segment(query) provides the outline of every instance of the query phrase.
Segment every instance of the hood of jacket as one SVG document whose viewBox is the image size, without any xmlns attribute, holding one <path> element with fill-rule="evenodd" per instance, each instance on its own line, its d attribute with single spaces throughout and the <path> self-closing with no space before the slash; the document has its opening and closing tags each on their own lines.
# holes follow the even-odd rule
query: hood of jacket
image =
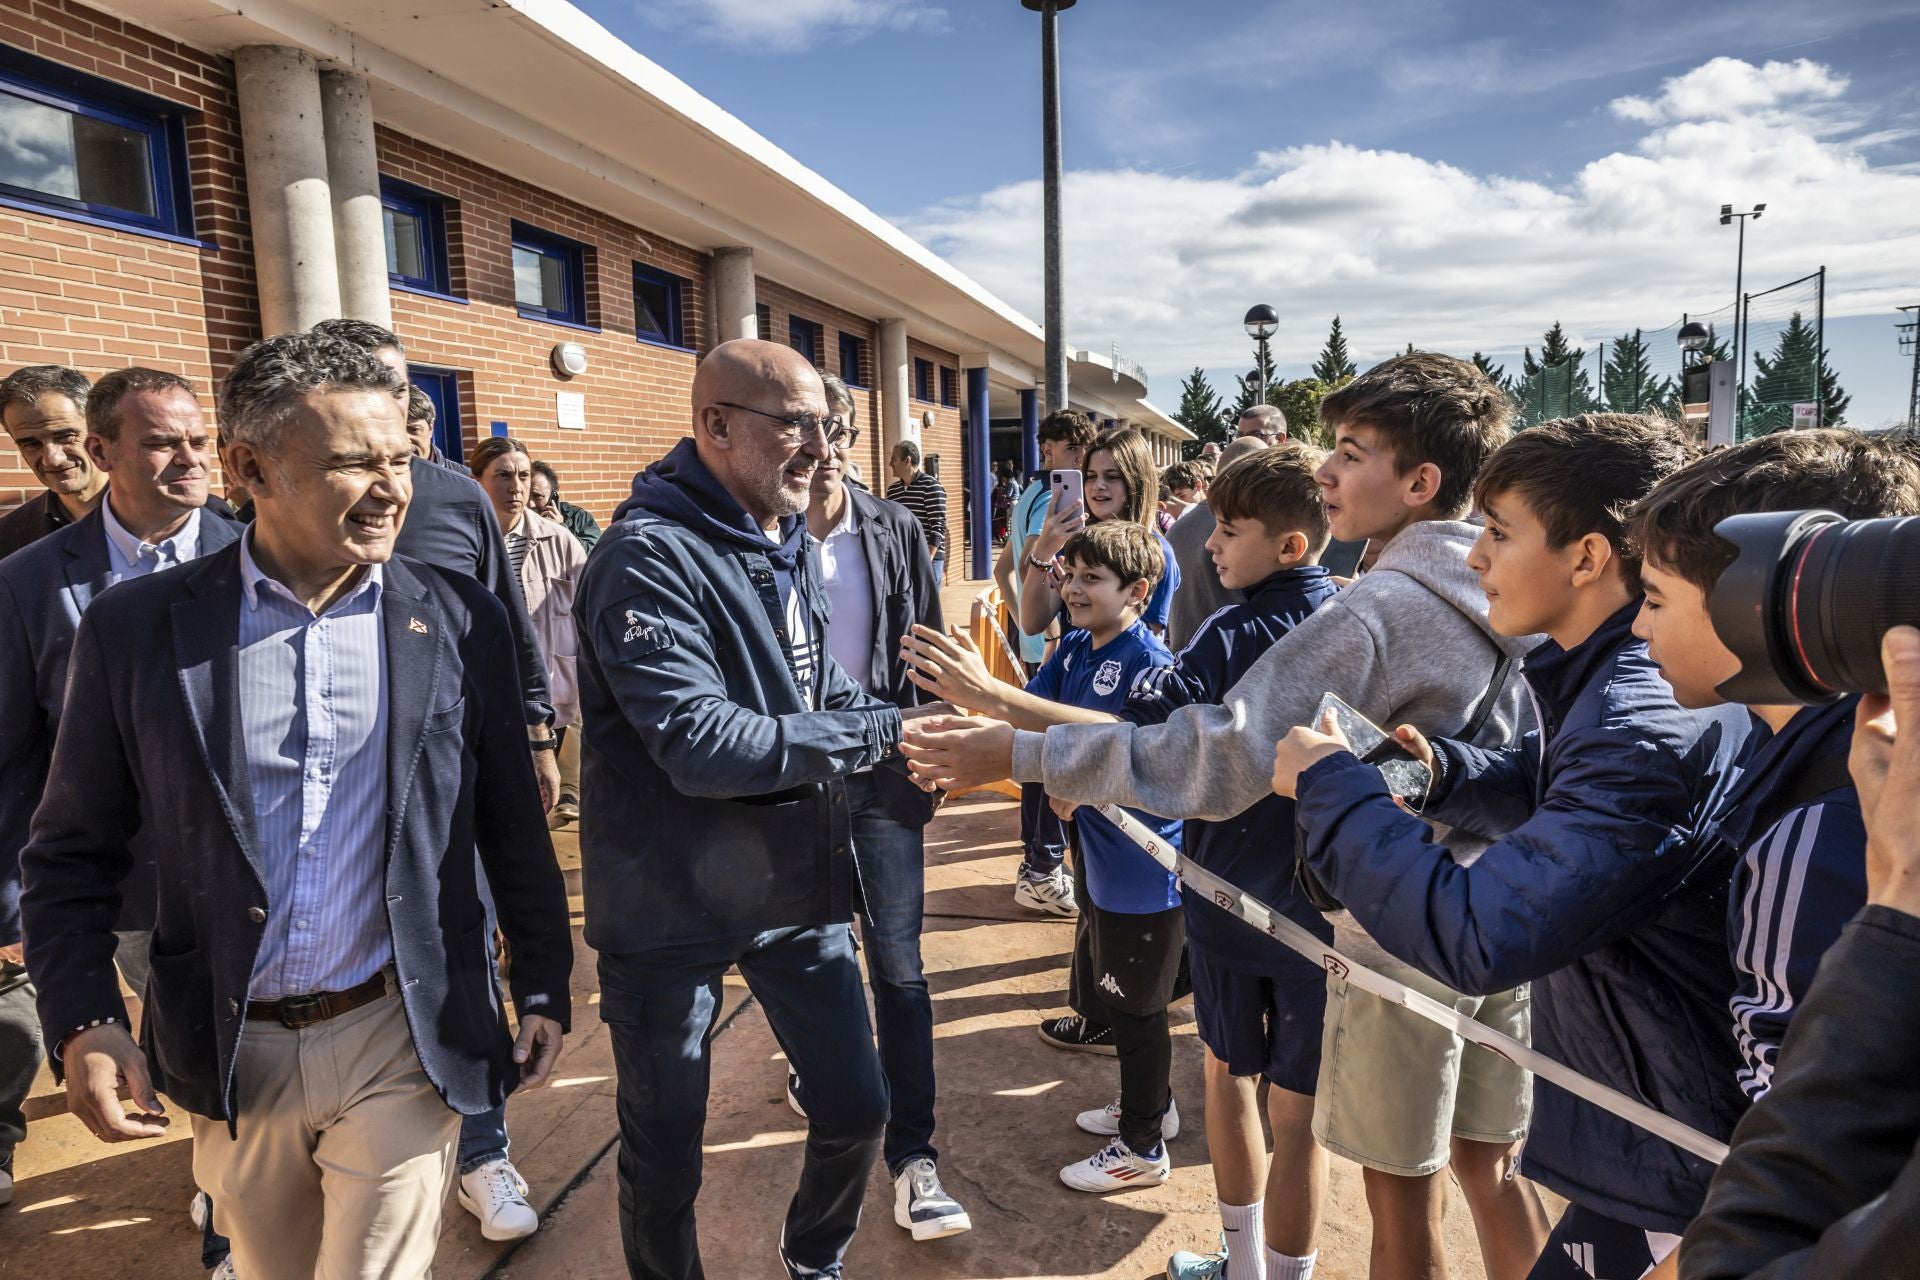
<svg viewBox="0 0 1920 1280">
<path fill-rule="evenodd" d="M 643 513 L 684 526 L 713 539 L 766 554 L 776 567 L 791 572 L 802 553 L 807 536 L 804 515 L 781 517 L 778 543 L 764 533 L 756 520 L 744 510 L 699 457 L 693 439 L 684 437 L 667 455 L 636 475 L 630 496 L 613 512 L 615 524 Z"/>
<path fill-rule="evenodd" d="M 1467 565 L 1467 554 L 1480 533 L 1479 527 L 1465 520 L 1420 520 L 1406 527 L 1385 546 L 1371 573 L 1395 572 L 1413 579 L 1465 616 L 1501 651 L 1518 660 L 1539 643 L 1539 636 L 1506 637 L 1494 632 L 1489 623 L 1486 598 L 1477 575 Z"/>
</svg>

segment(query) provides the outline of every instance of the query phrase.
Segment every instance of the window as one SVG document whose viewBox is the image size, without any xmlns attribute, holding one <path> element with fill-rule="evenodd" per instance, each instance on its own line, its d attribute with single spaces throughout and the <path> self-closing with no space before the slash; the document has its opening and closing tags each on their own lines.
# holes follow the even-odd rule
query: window
<svg viewBox="0 0 1920 1280">
<path fill-rule="evenodd" d="M 588 325 L 585 282 L 586 245 L 519 223 L 512 223 L 512 252 L 515 298 L 521 316 L 581 326 Z"/>
<path fill-rule="evenodd" d="M 868 385 L 864 374 L 865 356 L 865 343 L 858 335 L 842 332 L 839 336 L 839 375 L 842 381 L 853 387 L 863 387 Z"/>
<path fill-rule="evenodd" d="M 931 361 L 914 357 L 913 364 L 914 379 L 913 394 L 915 399 L 931 402 L 934 398 L 933 385 L 933 365 Z"/>
<path fill-rule="evenodd" d="M 433 442 L 444 457 L 454 462 L 463 462 L 464 454 L 459 388 L 456 373 L 450 370 L 430 368 L 411 364 L 407 367 L 409 382 L 423 391 L 434 407 Z"/>
<path fill-rule="evenodd" d="M 942 365 L 939 369 L 939 402 L 944 406 L 953 407 L 958 405 L 958 381 L 957 370 Z"/>
<path fill-rule="evenodd" d="M 756 335 L 759 340 L 772 341 L 772 335 L 770 307 L 766 304 L 756 304 L 755 312 L 756 316 Z"/>
<path fill-rule="evenodd" d="M 687 282 L 682 278 L 649 266 L 636 263 L 633 269 L 633 278 L 636 336 L 643 341 L 685 348 L 683 312 L 683 291 Z"/>
<path fill-rule="evenodd" d="M 387 269 L 391 283 L 440 294 L 450 294 L 450 278 L 447 248 L 446 200 L 427 190 L 384 176 L 380 181 Z"/>
<path fill-rule="evenodd" d="M 185 157 L 184 110 L 16 51 L 0 48 L 0 199 L 51 213 L 184 237 L 193 233 Z"/>
<path fill-rule="evenodd" d="M 789 315 L 789 344 L 817 367 L 821 362 L 823 329 L 820 324 L 800 317 Z"/>
</svg>

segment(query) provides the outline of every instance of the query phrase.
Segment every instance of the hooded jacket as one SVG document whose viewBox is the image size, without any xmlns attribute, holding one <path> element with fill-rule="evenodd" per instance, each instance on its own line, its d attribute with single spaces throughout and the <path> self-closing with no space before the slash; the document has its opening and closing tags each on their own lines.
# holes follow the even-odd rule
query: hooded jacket
<svg viewBox="0 0 1920 1280">
<path fill-rule="evenodd" d="M 811 541 L 801 516 L 781 521 L 781 542 L 771 541 L 702 463 L 691 440 L 642 473 L 588 560 L 576 601 L 583 728 L 583 883 L 587 941 L 599 951 L 632 952 L 678 943 L 850 920 L 853 879 L 845 776 L 894 756 L 902 728 L 899 708 L 866 696 L 826 653 L 827 599 L 812 565 Z M 799 644 L 812 652 L 811 675 L 797 667 L 790 645 L 783 583 L 799 592 L 809 633 Z"/>
<path fill-rule="evenodd" d="M 1731 856 L 1711 834 L 1710 818 L 1737 775 L 1752 725 L 1744 707 L 1683 711 L 1632 629 L 1635 601 L 1570 651 L 1548 640 L 1527 656 L 1524 673 L 1541 725 L 1510 749 L 1491 751 L 1441 740 L 1433 743 L 1440 771 L 1427 816 L 1504 836 L 1464 867 L 1431 838 L 1427 824 L 1397 808 L 1376 772 L 1345 752 L 1322 760 L 1302 774 L 1297 798 L 1307 860 L 1389 952 L 1464 993 L 1490 993 L 1532 981 L 1534 1047 L 1579 1071 L 1719 1139 L 1727 1138 L 1744 1105 L 1732 1075 L 1737 1059 L 1724 1012 L 1733 977 L 1723 934 Z M 1536 1081 L 1534 1117 L 1522 1159 L 1524 1173 L 1584 1207 L 1648 1231 L 1681 1232 L 1703 1201 L 1713 1166 L 1543 1081 Z"/>
</svg>

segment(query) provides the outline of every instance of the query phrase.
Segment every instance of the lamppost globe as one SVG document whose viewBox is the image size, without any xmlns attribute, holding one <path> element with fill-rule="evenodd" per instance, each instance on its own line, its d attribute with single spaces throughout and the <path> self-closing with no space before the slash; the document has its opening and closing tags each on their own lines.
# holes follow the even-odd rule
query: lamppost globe
<svg viewBox="0 0 1920 1280">
<path fill-rule="evenodd" d="M 1272 337 L 1277 330 L 1278 316 L 1274 308 L 1265 304 L 1257 304 L 1246 313 L 1244 327 L 1249 336 L 1263 342 Z"/>
<path fill-rule="evenodd" d="M 1679 329 L 1676 341 L 1683 351 L 1691 353 L 1701 351 L 1709 342 L 1709 331 L 1705 325 L 1696 321 L 1690 321 Z"/>
</svg>

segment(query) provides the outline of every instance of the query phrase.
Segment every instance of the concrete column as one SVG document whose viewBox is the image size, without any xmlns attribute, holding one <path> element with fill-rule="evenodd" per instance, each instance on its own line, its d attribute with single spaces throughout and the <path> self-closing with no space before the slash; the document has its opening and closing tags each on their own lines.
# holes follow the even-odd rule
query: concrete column
<svg viewBox="0 0 1920 1280">
<path fill-rule="evenodd" d="M 344 70 L 325 70 L 319 75 L 330 195 L 342 315 L 392 328 L 392 319 L 373 115 L 367 78 Z"/>
<path fill-rule="evenodd" d="M 714 321 L 714 345 L 735 339 L 759 337 L 756 306 L 757 300 L 752 250 L 744 247 L 725 247 L 713 251 L 709 272 L 709 290 Z"/>
<path fill-rule="evenodd" d="M 335 247 L 318 67 L 314 58 L 304 51 L 276 46 L 244 46 L 234 53 L 256 276 L 263 328 L 267 336 L 296 331 L 341 314 L 340 282 Z"/>
<path fill-rule="evenodd" d="M 883 319 L 880 323 L 875 375 L 880 393 L 882 414 L 881 423 L 886 456 L 890 457 L 895 446 L 903 440 L 917 439 L 917 432 L 912 425 L 910 369 L 906 324 L 903 319 Z"/>
<path fill-rule="evenodd" d="M 970 579 L 983 580 L 992 577 L 991 494 L 994 479 L 991 458 L 988 370 L 984 366 L 966 369 L 966 430 L 967 436 L 965 489 L 970 515 Z"/>
<path fill-rule="evenodd" d="M 1021 448 L 1022 482 L 1037 473 L 1040 468 L 1040 454 L 1037 434 L 1039 417 L 1038 410 L 1038 391 L 1034 387 L 1020 390 L 1021 422 Z"/>
</svg>

